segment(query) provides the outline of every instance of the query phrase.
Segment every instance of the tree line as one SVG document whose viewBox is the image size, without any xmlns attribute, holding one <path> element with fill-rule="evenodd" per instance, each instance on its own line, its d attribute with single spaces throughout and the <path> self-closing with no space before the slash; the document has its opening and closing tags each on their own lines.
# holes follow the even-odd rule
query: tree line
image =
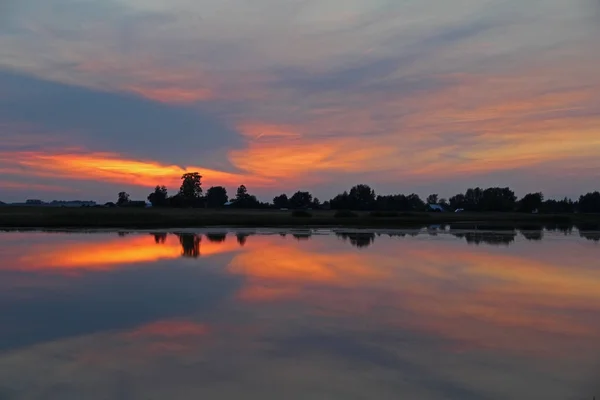
<svg viewBox="0 0 600 400">
<path fill-rule="evenodd" d="M 407 194 L 377 195 L 371 187 L 365 184 L 359 184 L 323 203 L 307 191 L 298 191 L 292 195 L 282 194 L 273 198 L 271 203 L 260 202 L 257 197 L 248 193 L 248 189 L 243 185 L 239 186 L 234 197 L 230 199 L 226 189 L 221 186 L 212 186 L 204 193 L 202 186 L 202 176 L 196 172 L 184 174 L 181 178 L 181 186 L 175 195 L 169 196 L 166 186 L 156 186 L 154 190 L 147 198 L 153 207 L 198 208 L 220 208 L 225 206 L 246 209 L 323 209 L 365 211 L 398 211 L 402 212 L 437 211 L 499 212 L 582 213 L 600 213 L 600 192 L 596 191 L 581 195 L 578 200 L 566 198 L 560 200 L 546 199 L 542 193 L 529 193 L 519 199 L 509 187 L 471 188 L 464 193 L 460 193 L 447 199 L 440 198 L 438 194 L 431 194 L 425 200 L 416 194 Z M 115 206 L 126 207 L 144 207 L 146 202 L 131 201 L 128 193 L 120 192 Z"/>
</svg>

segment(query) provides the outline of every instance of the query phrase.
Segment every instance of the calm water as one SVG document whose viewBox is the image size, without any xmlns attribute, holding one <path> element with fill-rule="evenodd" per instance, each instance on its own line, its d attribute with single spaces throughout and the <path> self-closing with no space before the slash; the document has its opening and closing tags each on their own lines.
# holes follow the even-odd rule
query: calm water
<svg viewBox="0 0 600 400">
<path fill-rule="evenodd" d="M 590 399 L 600 392 L 600 236 L 546 232 L 434 234 L 336 234 L 328 231 L 275 233 L 226 231 L 186 235 L 137 233 L 51 233 L 17 232 L 0 233 L 0 399 L 490 399 Z"/>
</svg>

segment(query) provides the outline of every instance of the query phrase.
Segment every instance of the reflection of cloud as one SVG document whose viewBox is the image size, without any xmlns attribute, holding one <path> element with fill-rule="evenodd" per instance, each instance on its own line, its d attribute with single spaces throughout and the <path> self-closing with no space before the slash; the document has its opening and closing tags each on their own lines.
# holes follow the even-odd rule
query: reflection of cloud
<svg viewBox="0 0 600 400">
<path fill-rule="evenodd" d="M 51 246 L 37 245 L 34 252 L 28 252 L 15 261 L 19 268 L 27 270 L 50 270 L 55 269 L 60 271 L 79 270 L 106 270 L 113 269 L 125 264 L 149 262 L 165 259 L 173 259 L 181 256 L 181 247 L 174 237 L 169 237 L 163 244 L 156 244 L 152 237 L 135 235 L 127 237 L 88 243 L 65 243 Z"/>
<path fill-rule="evenodd" d="M 309 398 L 317 387 L 334 397 L 363 397 L 428 399 L 568 398 L 577 395 L 598 349 L 600 286 L 596 248 L 577 236 L 546 233 L 542 241 L 531 243 L 519 236 L 510 247 L 473 247 L 449 235 L 379 238 L 368 248 L 360 252 L 330 235 L 313 235 L 312 240 L 299 242 L 275 234 L 254 236 L 234 257 L 150 263 L 141 268 L 131 268 L 87 274 L 77 281 L 61 278 L 64 285 L 54 290 L 27 290 L 17 296 L 0 293 L 0 307 L 11 312 L 0 313 L 0 348 L 0 366 L 8 390 L 17 389 L 25 397 L 41 392 L 49 393 L 69 375 L 68 394 L 78 397 L 93 388 L 99 397 L 146 397 L 166 392 L 184 398 L 217 397 L 227 399 L 248 396 L 285 398 L 290 393 Z M 5 246 L 11 248 L 28 239 L 92 242 L 88 235 L 68 236 L 21 233 L 6 236 Z M 202 240 L 216 246 L 236 242 L 230 236 L 223 242 Z M 153 246 L 161 246 L 162 236 L 156 245 L 152 235 L 143 235 Z M 165 244 L 177 239 L 173 234 L 165 239 Z M 132 233 L 121 240 L 136 238 Z"/>
<path fill-rule="evenodd" d="M 155 236 L 137 235 L 125 235 L 116 239 L 103 237 L 99 240 L 92 236 L 89 241 L 73 242 L 66 241 L 48 245 L 41 243 L 28 244 L 28 238 L 24 237 L 21 242 L 15 244 L 13 251 L 9 254 L 0 270 L 5 269 L 10 270 L 14 268 L 25 271 L 55 271 L 63 273 L 68 273 L 74 271 L 106 271 L 119 268 L 124 265 L 146 263 L 179 258 L 184 254 L 199 257 L 206 257 L 240 250 L 239 244 L 232 240 L 217 242 L 205 240 L 200 243 L 199 237 L 195 235 L 179 235 L 182 237 L 191 239 L 191 245 L 179 240 L 176 235 L 159 235 Z"/>
<path fill-rule="evenodd" d="M 550 254 L 542 259 L 532 254 L 504 254 L 490 248 L 467 248 L 436 241 L 434 246 L 422 241 L 389 242 L 381 239 L 372 246 L 383 246 L 372 252 L 342 252 L 317 246 L 314 241 L 293 247 L 288 243 L 260 238 L 247 251 L 236 256 L 229 265 L 229 272 L 246 277 L 246 284 L 238 294 L 238 299 L 247 302 L 276 303 L 281 300 L 298 301 L 318 308 L 319 312 L 331 317 L 340 316 L 375 319 L 395 329 L 411 329 L 455 342 L 463 350 L 480 348 L 538 352 L 559 351 L 554 348 L 560 341 L 565 348 L 590 342 L 600 330 L 600 325 L 584 317 L 587 313 L 600 311 L 600 275 L 589 268 L 592 262 L 590 258 L 581 259 L 577 272 L 572 270 L 575 264 L 563 264 L 572 254 L 551 243 L 544 249 Z M 515 334 L 521 338 L 518 343 L 514 341 Z"/>
</svg>

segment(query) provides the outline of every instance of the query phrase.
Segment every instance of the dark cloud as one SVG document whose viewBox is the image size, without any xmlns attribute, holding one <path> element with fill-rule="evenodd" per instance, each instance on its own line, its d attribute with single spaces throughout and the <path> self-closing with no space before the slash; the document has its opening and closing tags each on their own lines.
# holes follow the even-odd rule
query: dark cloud
<svg viewBox="0 0 600 400">
<path fill-rule="evenodd" d="M 112 151 L 163 162 L 187 165 L 199 164 L 209 156 L 214 156 L 216 151 L 225 147 L 231 148 L 241 145 L 241 138 L 236 132 L 224 126 L 221 122 L 196 108 L 170 105 L 151 101 L 124 94 L 102 92 L 43 80 L 5 70 L 0 72 L 0 87 L 2 91 L 0 98 L 0 120 L 18 123 L 25 121 L 57 137 L 68 139 L 72 146 L 88 146 L 96 151 Z"/>
</svg>

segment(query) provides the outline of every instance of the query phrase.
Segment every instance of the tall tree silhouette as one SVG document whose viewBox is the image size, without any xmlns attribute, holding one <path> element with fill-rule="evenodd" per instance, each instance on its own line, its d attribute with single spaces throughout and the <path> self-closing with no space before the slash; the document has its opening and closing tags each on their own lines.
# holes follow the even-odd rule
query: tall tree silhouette
<svg viewBox="0 0 600 400">
<path fill-rule="evenodd" d="M 124 192 L 119 192 L 118 195 L 117 205 L 121 206 L 127 204 L 130 200 L 130 196 L 128 193 Z"/>
<path fill-rule="evenodd" d="M 157 185 L 153 193 L 148 196 L 148 200 L 152 205 L 154 207 L 163 207 L 168 205 L 168 194 L 166 186 L 159 186 Z"/>
<path fill-rule="evenodd" d="M 224 187 L 220 186 L 215 186 L 217 187 L 212 187 L 207 190 L 206 195 L 206 199 L 208 207 L 215 208 L 223 207 L 226 202 L 227 204 L 228 198 L 227 191 Z"/>
<path fill-rule="evenodd" d="M 182 182 L 179 192 L 180 195 L 187 199 L 194 199 L 198 198 L 202 195 L 202 191 L 201 182 L 202 176 L 197 172 L 183 174 L 181 178 Z"/>
</svg>

